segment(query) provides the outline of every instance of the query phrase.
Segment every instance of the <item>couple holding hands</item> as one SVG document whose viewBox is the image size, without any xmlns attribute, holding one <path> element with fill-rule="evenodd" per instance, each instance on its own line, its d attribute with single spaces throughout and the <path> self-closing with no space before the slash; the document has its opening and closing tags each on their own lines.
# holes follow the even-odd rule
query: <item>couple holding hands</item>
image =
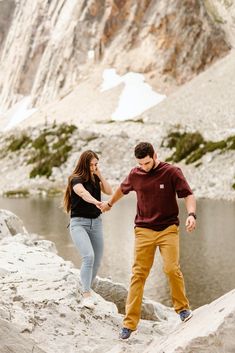
<svg viewBox="0 0 235 353">
<path fill-rule="evenodd" d="M 75 245 L 78 249 L 82 259 L 81 272 L 80 272 L 83 294 L 83 306 L 90 309 L 94 308 L 95 300 L 91 290 L 92 284 L 97 274 L 103 254 L 103 237 L 101 213 L 110 210 L 116 202 L 131 191 L 135 191 L 137 195 L 137 213 L 135 219 L 135 246 L 131 280 L 126 305 L 126 311 L 119 337 L 124 340 L 129 338 L 132 332 L 136 330 L 141 314 L 141 306 L 145 282 L 152 267 L 156 251 L 158 247 L 163 260 L 163 269 L 168 277 L 173 305 L 181 320 L 185 322 L 193 316 L 185 292 L 184 280 L 179 263 L 179 211 L 176 197 L 183 198 L 188 213 L 185 224 L 187 232 L 194 231 L 196 224 L 196 202 L 193 193 L 179 167 L 160 161 L 151 143 L 146 142 L 142 142 L 135 146 L 134 152 L 137 165 L 130 172 L 113 194 L 111 187 L 98 168 L 99 158 L 95 152 L 88 150 L 82 153 L 74 170 L 68 179 L 68 183 L 64 196 L 64 210 L 70 214 L 70 234 Z M 101 201 L 101 192 L 111 196 L 108 201 Z"/>
</svg>

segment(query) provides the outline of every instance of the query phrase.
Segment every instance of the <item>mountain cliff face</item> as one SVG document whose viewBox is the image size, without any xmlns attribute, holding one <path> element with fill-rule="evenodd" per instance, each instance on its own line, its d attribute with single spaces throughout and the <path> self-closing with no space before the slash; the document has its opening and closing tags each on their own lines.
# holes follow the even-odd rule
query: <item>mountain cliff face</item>
<svg viewBox="0 0 235 353">
<path fill-rule="evenodd" d="M 9 108 L 23 97 L 30 94 L 36 107 L 52 101 L 65 95 L 79 83 L 87 69 L 102 64 L 113 66 L 123 73 L 130 70 L 144 73 L 153 82 L 166 81 L 170 84 L 181 84 L 190 79 L 204 69 L 218 58 L 226 54 L 230 49 L 224 32 L 208 14 L 204 2 L 197 0 L 158 0 L 145 0 L 141 1 L 127 0 L 40 0 L 36 1 L 26 0 L 0 0 L 0 54 L 1 58 L 0 81 L 0 104 L 2 111 Z"/>
<path fill-rule="evenodd" d="M 233 0 L 204 0 L 205 5 L 208 13 L 213 22 L 220 26 L 225 32 L 226 34 L 227 39 L 234 48 L 235 44 L 235 1 Z"/>
</svg>

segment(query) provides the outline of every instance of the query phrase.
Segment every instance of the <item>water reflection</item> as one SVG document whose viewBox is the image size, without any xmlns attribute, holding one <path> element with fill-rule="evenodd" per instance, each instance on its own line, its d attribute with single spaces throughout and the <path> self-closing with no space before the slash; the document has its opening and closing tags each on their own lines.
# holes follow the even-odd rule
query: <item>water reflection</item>
<svg viewBox="0 0 235 353">
<path fill-rule="evenodd" d="M 182 203 L 180 203 L 181 223 L 181 267 L 185 278 L 187 293 L 193 308 L 197 307 L 210 302 L 235 287 L 235 203 L 222 201 L 200 200 L 198 204 L 198 222 L 197 229 L 193 234 L 189 234 L 184 231 L 184 222 L 186 214 Z M 105 239 L 105 254 L 99 274 L 103 276 L 109 276 L 115 281 L 123 282 L 128 285 L 130 277 L 133 254 L 133 222 L 135 214 L 135 198 L 128 195 L 113 207 L 112 211 L 103 215 L 103 219 Z M 67 227 L 69 220 L 60 207 L 60 199 L 10 199 L 0 198 L 0 208 L 7 208 L 22 218 L 27 229 L 31 232 L 35 232 L 56 243 L 59 254 L 65 259 L 70 260 L 78 267 L 80 266 L 80 258 L 70 239 Z M 167 280 L 162 270 L 161 258 L 157 252 L 154 265 L 146 284 L 145 295 L 167 305 L 171 305 Z"/>
</svg>

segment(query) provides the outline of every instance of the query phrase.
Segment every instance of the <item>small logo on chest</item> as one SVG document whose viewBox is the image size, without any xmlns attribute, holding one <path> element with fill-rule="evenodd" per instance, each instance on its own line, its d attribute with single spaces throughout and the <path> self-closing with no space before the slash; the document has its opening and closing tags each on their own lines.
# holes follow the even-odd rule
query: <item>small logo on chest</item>
<svg viewBox="0 0 235 353">
<path fill-rule="evenodd" d="M 160 189 L 164 189 L 165 185 L 164 187 L 164 184 L 160 184 Z"/>
</svg>

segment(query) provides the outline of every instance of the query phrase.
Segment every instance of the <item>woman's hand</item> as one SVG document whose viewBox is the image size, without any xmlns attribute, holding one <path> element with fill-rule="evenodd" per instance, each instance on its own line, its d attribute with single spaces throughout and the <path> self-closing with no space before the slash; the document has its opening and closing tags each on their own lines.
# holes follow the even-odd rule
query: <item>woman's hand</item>
<svg viewBox="0 0 235 353">
<path fill-rule="evenodd" d="M 99 165 L 97 165 L 94 171 L 94 175 L 95 173 L 99 178 L 100 180 L 102 178 L 100 170 L 98 166 Z"/>
<path fill-rule="evenodd" d="M 112 193 L 112 189 L 110 185 L 107 181 L 102 175 L 98 166 L 99 165 L 97 165 L 93 173 L 99 177 L 100 181 L 100 185 L 102 192 L 108 195 L 111 195 Z"/>
<path fill-rule="evenodd" d="M 103 201 L 101 204 L 101 207 L 100 208 L 102 212 L 103 213 L 107 211 L 111 210 L 111 206 L 107 201 Z"/>
<path fill-rule="evenodd" d="M 96 207 L 102 211 L 103 202 L 101 201 L 96 201 L 95 204 Z"/>
</svg>

